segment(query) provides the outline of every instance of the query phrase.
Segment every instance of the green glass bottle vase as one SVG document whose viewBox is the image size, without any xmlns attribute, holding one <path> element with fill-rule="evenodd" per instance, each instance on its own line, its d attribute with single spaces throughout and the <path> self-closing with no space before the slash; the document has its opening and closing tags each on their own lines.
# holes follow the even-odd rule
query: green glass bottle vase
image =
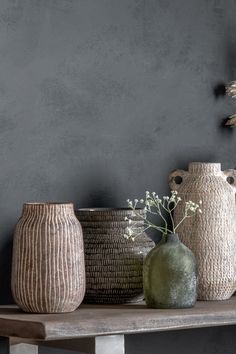
<svg viewBox="0 0 236 354">
<path fill-rule="evenodd" d="M 163 237 L 159 244 L 152 249 L 146 257 L 144 263 L 144 270 L 143 274 L 144 286 L 144 295 L 147 306 L 151 308 L 161 308 L 165 309 L 176 308 L 189 308 L 195 305 L 197 297 L 197 270 L 195 256 L 179 239 L 178 234 L 170 234 Z"/>
</svg>

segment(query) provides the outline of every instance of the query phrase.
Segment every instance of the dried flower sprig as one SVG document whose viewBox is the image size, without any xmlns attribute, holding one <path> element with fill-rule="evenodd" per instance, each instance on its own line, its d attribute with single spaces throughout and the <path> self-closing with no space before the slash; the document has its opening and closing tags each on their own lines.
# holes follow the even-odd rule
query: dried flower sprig
<svg viewBox="0 0 236 354">
<path fill-rule="evenodd" d="M 133 201 L 128 199 L 127 201 L 129 209 L 130 207 L 134 214 L 140 217 L 140 214 L 137 211 L 137 205 L 144 207 L 145 215 L 141 217 L 144 222 L 144 229 L 142 232 L 152 228 L 162 233 L 162 234 L 175 233 L 178 227 L 183 223 L 186 218 L 191 218 L 196 212 L 203 213 L 199 206 L 203 203 L 200 200 L 198 204 L 191 201 L 185 202 L 185 206 L 183 216 L 177 225 L 175 225 L 173 215 L 173 211 L 182 200 L 178 195 L 178 191 L 171 191 L 171 196 L 164 196 L 161 198 L 154 192 L 150 193 L 149 191 L 146 191 L 145 198 L 140 200 L 136 199 Z M 137 223 L 131 219 L 126 217 L 124 221 L 128 221 L 128 226 L 126 227 L 124 236 L 126 239 L 130 239 L 134 241 L 135 239 L 140 233 L 137 233 Z M 164 227 L 156 225 L 149 220 L 148 214 L 160 216 L 164 223 Z M 168 226 L 167 217 L 165 217 L 165 214 L 169 215 L 171 223 L 170 227 Z"/>
</svg>

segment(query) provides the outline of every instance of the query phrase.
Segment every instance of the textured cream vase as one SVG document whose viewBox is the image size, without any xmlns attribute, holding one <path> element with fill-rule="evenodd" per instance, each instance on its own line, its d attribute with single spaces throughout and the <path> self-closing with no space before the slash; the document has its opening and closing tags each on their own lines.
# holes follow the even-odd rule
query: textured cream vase
<svg viewBox="0 0 236 354">
<path fill-rule="evenodd" d="M 203 300 L 222 300 L 230 298 L 236 289 L 236 206 L 235 202 L 236 184 L 236 170 L 221 171 L 221 165 L 218 163 L 199 163 L 195 162 L 189 164 L 189 171 L 177 170 L 170 174 L 169 184 L 172 190 L 177 190 L 180 196 L 183 200 L 176 209 L 174 217 L 177 224 L 183 214 L 184 202 L 191 200 L 197 203 L 202 199 L 202 214 L 198 213 L 192 218 L 187 219 L 177 230 L 182 242 L 193 251 L 197 259 L 199 280 L 198 291 L 198 299 Z M 180 182 L 177 177 L 181 177 L 182 181 L 179 185 L 175 182 Z M 230 178 L 231 184 L 226 180 Z"/>
<path fill-rule="evenodd" d="M 21 309 L 27 312 L 44 313 L 57 313 L 74 311 L 78 307 L 82 301 L 85 293 L 85 275 L 84 254 L 82 230 L 79 222 L 74 213 L 73 204 L 41 203 L 26 203 L 23 207 L 23 213 L 16 227 L 14 238 L 13 251 L 12 277 L 11 282 L 13 296 L 16 302 Z"/>
</svg>

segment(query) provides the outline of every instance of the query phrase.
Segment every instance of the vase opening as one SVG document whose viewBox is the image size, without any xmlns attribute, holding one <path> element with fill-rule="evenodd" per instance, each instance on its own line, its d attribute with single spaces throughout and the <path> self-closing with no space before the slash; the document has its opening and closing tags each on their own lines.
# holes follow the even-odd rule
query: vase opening
<svg viewBox="0 0 236 354">
<path fill-rule="evenodd" d="M 74 213 L 74 207 L 73 203 L 65 202 L 67 203 L 51 202 L 26 202 L 28 203 L 24 203 L 23 208 L 24 211 L 27 211 L 32 212 L 30 211 L 36 212 L 45 210 L 50 211 L 62 212 L 67 212 L 71 213 L 73 211 Z"/>
<path fill-rule="evenodd" d="M 191 162 L 189 165 L 189 172 L 193 174 L 215 174 L 221 172 L 221 163 L 216 163 L 198 162 Z"/>
<path fill-rule="evenodd" d="M 132 209 L 130 208 L 80 208 L 76 210 L 79 212 L 105 212 L 122 211 L 132 211 Z M 143 210 L 143 208 L 134 208 L 137 210 Z"/>
<path fill-rule="evenodd" d="M 44 205 L 49 206 L 53 205 L 51 206 L 56 205 L 73 205 L 73 203 L 69 202 L 27 202 L 23 204 L 26 205 Z"/>
</svg>

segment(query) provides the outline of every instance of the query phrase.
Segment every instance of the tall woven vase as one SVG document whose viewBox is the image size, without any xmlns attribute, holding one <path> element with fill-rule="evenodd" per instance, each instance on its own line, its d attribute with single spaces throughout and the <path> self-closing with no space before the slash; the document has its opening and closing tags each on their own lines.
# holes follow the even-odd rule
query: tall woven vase
<svg viewBox="0 0 236 354">
<path fill-rule="evenodd" d="M 177 231 L 183 243 L 192 250 L 197 259 L 199 277 L 198 296 L 199 300 L 222 300 L 230 298 L 236 288 L 236 208 L 235 204 L 236 182 L 236 170 L 221 171 L 221 165 L 218 163 L 189 163 L 189 171 L 178 170 L 173 172 L 170 176 L 170 186 L 172 190 L 177 190 L 183 201 L 179 205 L 176 209 L 174 217 L 177 224 L 183 215 L 184 203 L 189 200 L 197 203 L 202 199 L 202 214 L 198 213 L 193 217 L 188 219 L 179 227 Z"/>
<path fill-rule="evenodd" d="M 127 303 L 139 301 L 143 299 L 143 261 L 148 252 L 154 247 L 154 243 L 143 231 L 143 221 L 142 217 L 144 214 L 144 210 L 139 210 L 139 216 L 135 217 L 130 209 L 78 209 L 76 214 L 83 228 L 85 252 L 86 276 L 86 290 L 85 301 L 88 303 Z M 134 242 L 124 238 L 125 228 L 129 225 L 125 218 L 131 218 L 136 223 L 138 235 Z"/>
<path fill-rule="evenodd" d="M 44 313 L 51 313 L 72 312 L 79 306 L 83 299 L 85 291 L 85 273 L 82 230 L 79 222 L 74 213 L 73 204 L 39 203 L 26 203 L 23 207 L 22 215 L 16 227 L 14 238 L 13 253 L 12 276 L 11 282 L 13 297 L 20 308 L 27 312 Z"/>
</svg>

